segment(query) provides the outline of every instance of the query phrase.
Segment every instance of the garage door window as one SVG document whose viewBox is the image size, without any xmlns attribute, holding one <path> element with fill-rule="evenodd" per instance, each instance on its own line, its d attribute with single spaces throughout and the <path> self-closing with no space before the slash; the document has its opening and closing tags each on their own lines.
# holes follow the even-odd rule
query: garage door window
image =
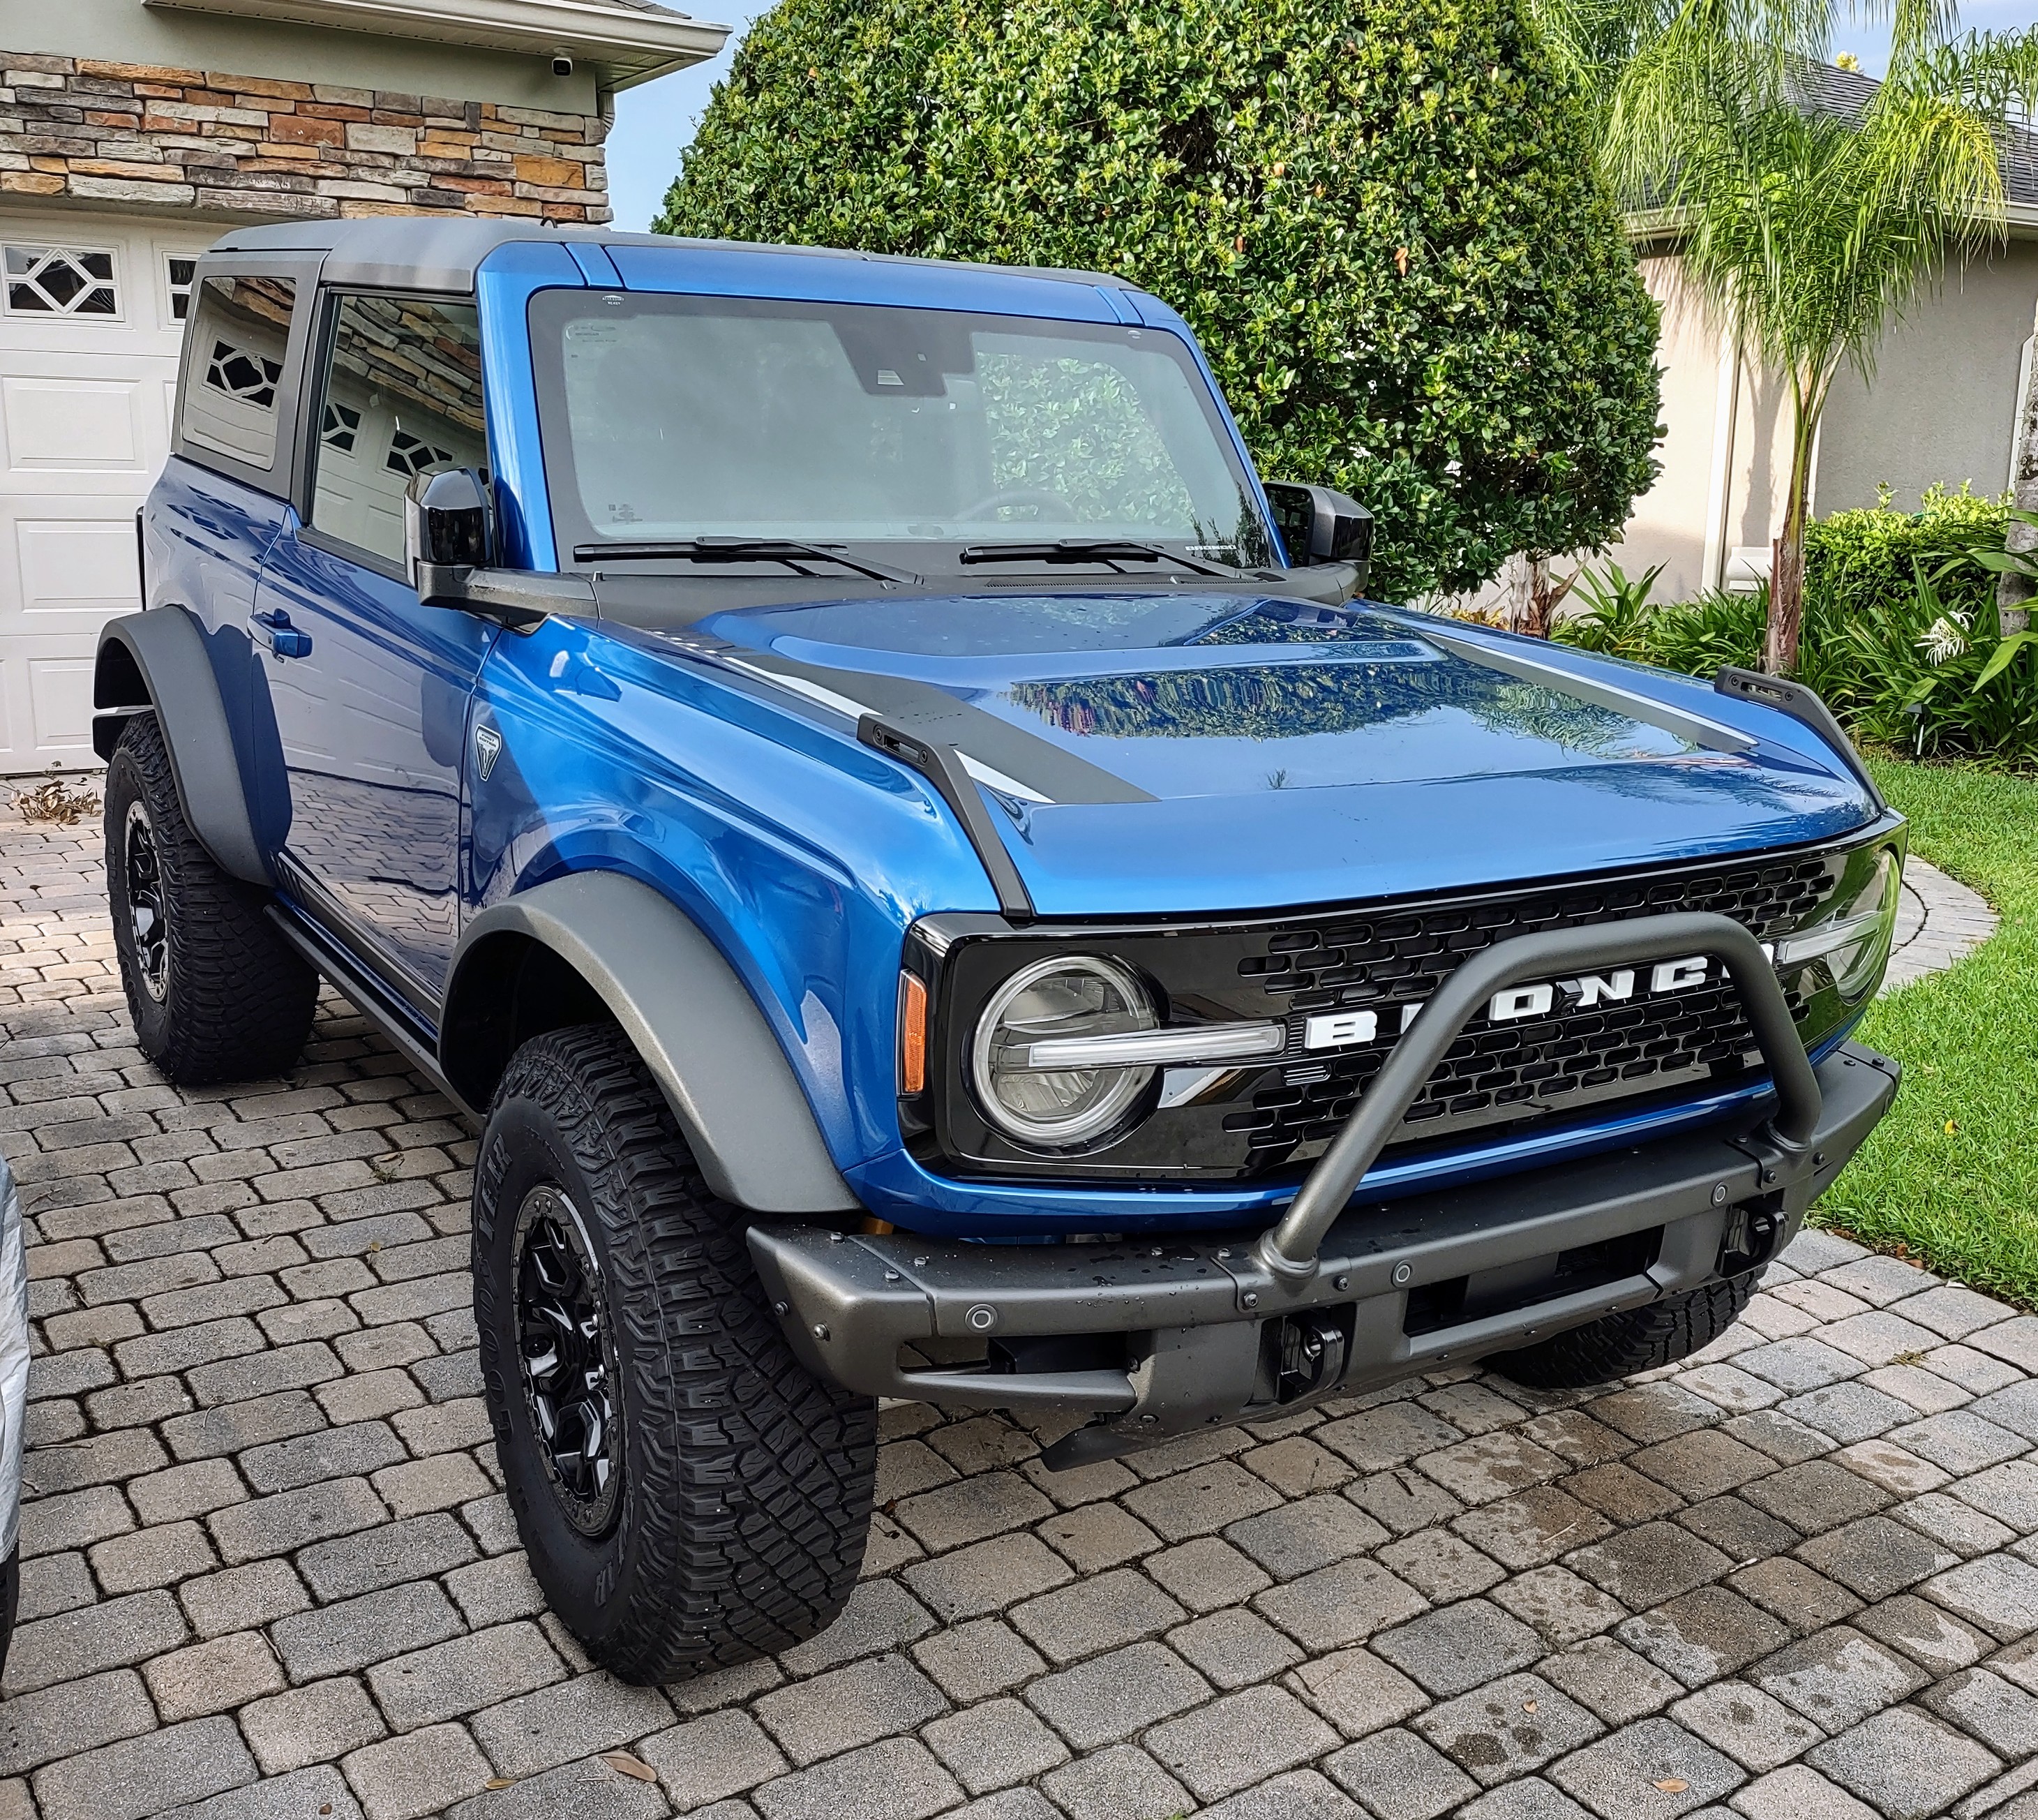
<svg viewBox="0 0 2038 1820">
<path fill-rule="evenodd" d="M 171 319 L 180 324 L 188 317 L 196 264 L 196 256 L 165 255 L 165 276 Z"/>
<path fill-rule="evenodd" d="M 185 440 L 266 472 L 274 466 L 278 441 L 278 396 L 283 375 L 296 286 L 291 280 L 265 277 L 214 277 L 204 281 L 191 330 L 193 343 L 187 375 L 182 430 Z"/>
<path fill-rule="evenodd" d="M 107 248 L 7 242 L 0 252 L 0 267 L 4 267 L 6 312 L 14 316 L 66 316 L 117 320 L 122 313 L 113 252 Z"/>
<path fill-rule="evenodd" d="M 401 563 L 403 544 L 403 504 L 407 484 L 415 475 L 449 467 L 482 467 L 487 460 L 477 313 L 472 305 L 357 293 L 340 296 L 334 306 L 324 367 L 311 517 L 313 529 L 393 565 Z"/>
</svg>

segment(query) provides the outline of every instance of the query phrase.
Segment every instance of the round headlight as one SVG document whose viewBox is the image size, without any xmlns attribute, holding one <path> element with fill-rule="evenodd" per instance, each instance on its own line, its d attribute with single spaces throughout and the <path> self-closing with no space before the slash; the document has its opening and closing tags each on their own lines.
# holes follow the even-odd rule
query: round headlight
<svg viewBox="0 0 2038 1820">
<path fill-rule="evenodd" d="M 1093 956 L 1041 960 L 1020 969 L 992 995 L 978 1022 L 971 1045 L 970 1075 L 976 1098 L 988 1119 L 1007 1135 L 1033 1147 L 1068 1147 L 1097 1137 L 1116 1124 L 1153 1079 L 1154 1069 L 1142 1067 L 1044 1071 L 1031 1067 L 1032 1045 L 1056 1038 L 1115 1035 L 1153 1029 L 1158 1021 L 1149 995 L 1129 969 Z"/>
</svg>

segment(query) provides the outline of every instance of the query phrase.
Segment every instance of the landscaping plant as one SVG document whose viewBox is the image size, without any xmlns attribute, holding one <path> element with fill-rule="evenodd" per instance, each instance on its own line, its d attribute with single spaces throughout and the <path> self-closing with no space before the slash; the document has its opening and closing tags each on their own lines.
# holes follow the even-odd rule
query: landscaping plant
<svg viewBox="0 0 2038 1820">
<path fill-rule="evenodd" d="M 1945 268 L 2002 241 L 2007 214 L 1997 146 L 2005 128 L 2029 119 L 2038 86 L 2038 30 L 1953 39 L 1953 5 L 1893 5 L 1888 74 L 1857 110 L 1823 90 L 1839 0 L 1748 0 L 1748 4 L 1666 6 L 1660 0 L 1533 0 L 1553 51 L 1597 100 L 1599 161 L 1638 226 L 1678 241 L 1695 286 L 1753 359 L 1780 380 L 1789 398 L 1790 456 L 1782 522 L 1775 540 L 1763 661 L 1779 674 L 1796 669 L 1804 616 L 1810 483 L 1816 430 L 1834 377 L 1846 362 L 1869 374 L 1882 332 Z"/>
<path fill-rule="evenodd" d="M 940 0 L 786 0 L 754 27 L 708 108 L 657 226 L 668 232 L 1105 271 L 1150 290 L 1184 313 L 1202 341 L 1263 473 L 1331 483 L 1364 499 L 1380 524 L 1371 586 L 1389 599 L 1468 589 L 1494 574 L 1504 558 L 1603 546 L 1652 480 L 1657 423 L 1657 315 L 1593 156 L 1593 123 L 1514 0 L 1025 0 L 980 9 Z"/>
<path fill-rule="evenodd" d="M 1820 692 L 1858 741 L 1926 756 L 1978 756 L 2018 764 L 2038 760 L 2038 658 L 2012 662 L 2030 635 L 2000 637 L 1992 572 L 1981 558 L 2002 548 L 2005 514 L 1998 501 L 1934 488 L 1915 515 L 1878 507 L 1833 514 L 1807 527 L 1805 620 L 1795 676 Z M 1554 635 L 1580 646 L 1707 677 L 1727 664 L 1753 668 L 1763 659 L 1769 617 L 1767 590 L 1706 593 L 1686 603 L 1657 604 L 1648 595 L 1655 571 L 1634 580 L 1613 566 L 1584 574 L 1577 590 L 1586 610 L 1559 623 Z"/>
<path fill-rule="evenodd" d="M 2038 511 L 2018 504 L 2008 511 L 2006 533 L 2000 545 L 1979 544 L 1973 552 L 1975 560 L 1998 577 L 1997 601 L 2002 642 L 1993 654 L 1982 681 L 1988 681 L 2013 662 L 2021 650 L 2038 645 L 2038 631 L 2030 628 L 2029 601 L 2038 590 Z M 2032 471 L 2028 486 L 2021 486 L 2014 497 L 2020 500 L 2038 487 L 2038 470 Z"/>
</svg>

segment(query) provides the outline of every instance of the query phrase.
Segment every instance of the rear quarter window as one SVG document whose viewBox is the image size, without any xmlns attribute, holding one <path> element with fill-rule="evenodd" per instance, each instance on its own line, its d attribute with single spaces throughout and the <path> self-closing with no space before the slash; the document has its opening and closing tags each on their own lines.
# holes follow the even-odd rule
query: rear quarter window
<svg viewBox="0 0 2038 1820">
<path fill-rule="evenodd" d="M 263 472 L 272 472 L 277 463 L 291 324 L 297 288 L 290 278 L 259 276 L 212 276 L 203 280 L 191 320 L 180 431 L 185 442 Z"/>
</svg>

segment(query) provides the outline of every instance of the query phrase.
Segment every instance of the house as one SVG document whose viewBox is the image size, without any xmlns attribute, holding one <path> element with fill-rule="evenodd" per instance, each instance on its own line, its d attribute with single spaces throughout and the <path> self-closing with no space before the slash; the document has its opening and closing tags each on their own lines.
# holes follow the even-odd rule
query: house
<svg viewBox="0 0 2038 1820">
<path fill-rule="evenodd" d="M 2038 288 L 2038 136 L 2018 134 L 2002 164 L 2009 204 L 2009 241 L 1992 256 L 1944 274 L 1881 339 L 1869 381 L 1849 366 L 1836 378 L 1818 431 L 1811 499 L 1815 515 L 1876 505 L 1883 488 L 1898 510 L 1915 510 L 1924 490 L 1936 483 L 1997 495 L 2010 486 L 2017 418 L 2030 368 Z M 1662 469 L 1653 488 L 1638 500 L 1612 558 L 1631 575 L 1659 561 L 1665 566 L 1654 597 L 1677 601 L 1709 587 L 1751 588 L 1769 573 L 1771 540 L 1782 521 L 1789 469 L 1789 405 L 1783 382 L 1742 359 L 1732 337 L 1691 294 L 1674 242 L 1657 239 L 1640 246 L 1643 280 L 1664 308 L 1660 352 L 1666 436 L 1656 450 Z M 1819 73 L 1827 104 L 1858 111 L 1875 88 L 1870 78 L 1828 66 Z"/>
<path fill-rule="evenodd" d="M 89 741 L 92 658 L 99 625 L 137 604 L 134 512 L 165 458 L 193 258 L 228 226 L 389 213 L 506 215 L 568 223 L 608 220 L 602 147 L 615 92 L 714 55 L 727 32 L 646 0 L 14 0 L 0 9 L 0 774 L 96 764 Z"/>
</svg>

